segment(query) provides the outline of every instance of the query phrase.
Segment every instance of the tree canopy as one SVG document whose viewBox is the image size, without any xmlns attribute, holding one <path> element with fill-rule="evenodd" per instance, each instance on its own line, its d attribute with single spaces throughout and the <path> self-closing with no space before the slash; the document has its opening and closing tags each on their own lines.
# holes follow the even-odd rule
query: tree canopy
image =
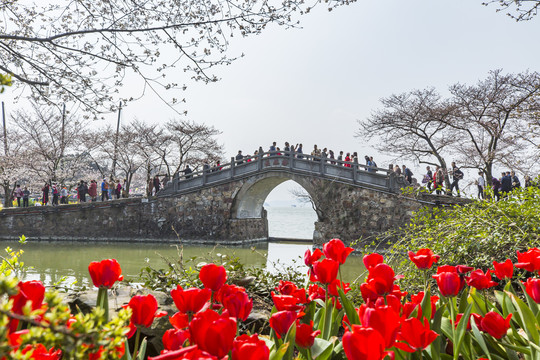
<svg viewBox="0 0 540 360">
<path fill-rule="evenodd" d="M 42 0 L 35 2 L 12 0 L 0 3 L 0 72 L 11 74 L 17 84 L 28 86 L 35 98 L 44 99 L 50 103 L 77 101 L 84 110 L 92 113 L 115 110 L 119 89 L 125 84 L 129 72 L 133 73 L 145 82 L 138 94 L 122 99 L 130 101 L 151 89 L 171 105 L 181 101 L 176 90 L 170 98 L 164 98 L 164 90 L 185 89 L 186 73 L 193 79 L 207 82 L 216 81 L 216 76 L 209 72 L 212 67 L 230 63 L 235 58 L 227 53 L 230 39 L 261 33 L 271 23 L 288 27 L 298 26 L 298 15 L 308 13 L 313 6 L 322 3 L 316 0 L 256 1 L 226 0 L 118 0 L 74 0 L 70 1 Z M 351 3 L 356 0 L 326 0 L 325 4 L 330 11 L 337 6 Z"/>
<path fill-rule="evenodd" d="M 536 16 L 540 7 L 540 0 L 490 0 L 482 4 L 487 5 L 494 4 L 498 5 L 497 11 L 506 11 L 506 14 L 517 21 L 522 21 L 531 20 L 535 16 Z"/>
<path fill-rule="evenodd" d="M 402 94 L 392 95 L 381 100 L 382 108 L 373 112 L 371 116 L 359 122 L 360 126 L 357 136 L 362 137 L 377 135 L 382 137 L 383 141 L 375 145 L 378 150 L 421 163 L 435 165 L 448 168 L 444 157 L 452 156 L 462 167 L 483 170 L 489 183 L 493 175 L 493 167 L 496 162 L 510 168 L 526 172 L 538 164 L 538 157 L 533 155 L 537 152 L 540 138 L 538 123 L 540 115 L 540 74 L 536 72 L 526 72 L 515 74 L 505 74 L 500 70 L 490 71 L 487 77 L 473 85 L 455 84 L 449 87 L 449 97 L 443 98 L 435 89 L 415 90 Z"/>
</svg>

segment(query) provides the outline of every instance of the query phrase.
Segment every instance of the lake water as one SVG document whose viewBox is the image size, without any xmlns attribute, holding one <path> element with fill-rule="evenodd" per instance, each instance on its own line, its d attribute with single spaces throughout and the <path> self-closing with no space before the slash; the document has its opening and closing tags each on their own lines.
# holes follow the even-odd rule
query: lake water
<svg viewBox="0 0 540 360">
<path fill-rule="evenodd" d="M 63 276 L 67 279 L 63 286 L 68 286 L 76 281 L 78 285 L 92 286 L 87 268 L 90 262 L 110 258 L 117 258 L 126 279 L 136 280 L 142 267 L 149 265 L 157 269 L 166 267 L 165 259 L 178 259 L 179 245 L 165 244 L 88 243 L 68 242 L 34 242 L 30 239 L 24 246 L 16 242 L 0 242 L 1 248 L 24 249 L 22 260 L 32 268 L 25 275 L 25 280 L 37 279 L 48 285 L 58 282 Z M 249 266 L 264 266 L 270 271 L 275 271 L 288 266 L 294 266 L 304 273 L 308 270 L 303 263 L 303 255 L 306 249 L 312 249 L 312 242 L 264 242 L 244 248 L 238 247 L 211 246 L 207 247 L 187 245 L 183 247 L 183 258 L 201 257 L 210 261 L 215 260 L 217 254 L 225 254 L 238 257 L 241 262 Z M 269 223 L 269 236 L 277 238 L 300 239 L 312 239 L 316 215 L 311 208 L 275 208 L 267 207 Z M 364 271 L 360 256 L 351 256 L 341 271 L 345 281 L 351 281 Z"/>
</svg>

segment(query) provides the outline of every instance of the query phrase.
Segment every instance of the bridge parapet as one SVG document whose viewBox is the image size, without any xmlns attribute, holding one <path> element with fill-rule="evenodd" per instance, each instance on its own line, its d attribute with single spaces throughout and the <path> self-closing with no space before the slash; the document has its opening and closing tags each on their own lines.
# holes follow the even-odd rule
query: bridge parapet
<svg viewBox="0 0 540 360">
<path fill-rule="evenodd" d="M 298 175 L 305 175 L 313 177 L 338 180 L 355 185 L 365 186 L 376 190 L 399 193 L 400 189 L 408 185 L 404 179 L 395 175 L 391 170 L 363 165 L 356 162 L 346 162 L 333 159 L 316 157 L 309 155 L 302 155 L 286 153 L 279 154 L 269 153 L 264 153 L 254 157 L 249 157 L 239 160 L 232 158 L 230 163 L 185 175 L 176 174 L 170 183 L 160 192 L 158 196 L 169 196 L 194 191 L 203 187 L 217 185 L 270 171 L 279 170 L 285 171 Z"/>
</svg>

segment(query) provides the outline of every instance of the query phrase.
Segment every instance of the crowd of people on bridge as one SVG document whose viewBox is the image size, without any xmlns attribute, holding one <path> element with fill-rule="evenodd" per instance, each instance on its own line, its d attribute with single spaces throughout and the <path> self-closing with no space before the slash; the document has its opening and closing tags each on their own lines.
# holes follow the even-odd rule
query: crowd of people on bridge
<svg viewBox="0 0 540 360">
<path fill-rule="evenodd" d="M 239 150 L 235 158 L 235 163 L 240 164 L 251 161 L 259 157 L 261 154 L 266 154 L 266 156 L 282 156 L 280 155 L 301 159 L 305 158 L 314 161 L 320 161 L 329 163 L 333 165 L 340 165 L 346 167 L 351 167 L 359 163 L 358 152 L 347 152 L 341 151 L 336 155 L 334 151 L 325 147 L 322 149 L 315 144 L 312 151 L 308 154 L 304 153 L 303 144 L 301 143 L 292 146 L 289 142 L 285 142 L 283 148 L 278 147 L 276 142 L 274 141 L 266 153 L 265 152 L 262 146 L 261 146 L 251 154 L 244 155 L 241 149 Z M 365 170 L 372 172 L 376 172 L 378 167 L 372 156 L 365 155 Z"/>
</svg>

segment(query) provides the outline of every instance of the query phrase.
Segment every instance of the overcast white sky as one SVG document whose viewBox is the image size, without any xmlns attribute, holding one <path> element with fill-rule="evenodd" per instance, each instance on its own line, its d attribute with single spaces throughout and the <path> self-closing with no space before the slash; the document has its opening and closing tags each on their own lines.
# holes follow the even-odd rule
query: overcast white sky
<svg viewBox="0 0 540 360">
<path fill-rule="evenodd" d="M 528 22 L 517 23 L 502 13 L 495 13 L 495 7 L 481 6 L 482 0 L 362 0 L 328 13 L 323 7 L 301 19 L 303 28 L 287 30 L 276 26 L 268 28 L 263 35 L 245 39 L 235 38 L 229 53 L 247 55 L 231 65 L 217 70 L 221 81 L 207 85 L 186 81 L 188 89 L 177 97 L 186 98 L 189 119 L 215 126 L 223 132 L 219 139 L 225 148 L 225 160 L 235 155 L 240 149 L 248 155 L 260 146 L 266 149 L 275 140 L 281 147 L 285 141 L 304 144 L 304 151 L 311 151 L 313 144 L 339 151 L 358 151 L 359 155 L 372 154 L 380 167 L 386 167 L 390 158 L 373 150 L 371 146 L 378 139 L 359 139 L 354 137 L 358 119 L 363 119 L 379 106 L 378 100 L 391 94 L 432 86 L 442 91 L 450 84 L 457 82 L 473 83 L 485 77 L 489 70 L 501 68 L 508 72 L 533 71 L 540 70 L 540 48 L 537 43 L 540 32 L 540 16 Z M 153 97 L 149 97 L 129 105 L 123 110 L 122 121 L 129 121 L 134 117 L 148 121 L 165 121 L 177 115 Z M 421 173 L 419 165 L 411 164 L 416 176 Z M 111 114 L 109 120 L 114 123 L 116 116 Z"/>
</svg>

